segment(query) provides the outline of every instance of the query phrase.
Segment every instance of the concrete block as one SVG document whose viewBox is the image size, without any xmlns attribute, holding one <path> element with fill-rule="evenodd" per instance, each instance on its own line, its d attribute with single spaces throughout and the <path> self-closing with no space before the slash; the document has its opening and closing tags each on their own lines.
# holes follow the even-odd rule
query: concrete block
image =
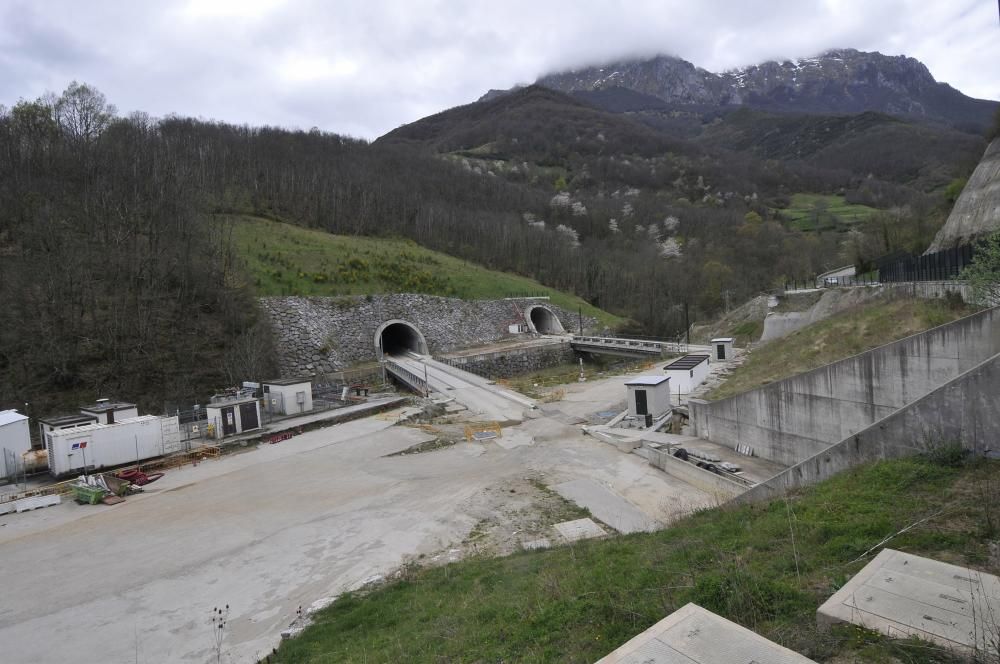
<svg viewBox="0 0 1000 664">
<path fill-rule="evenodd" d="M 58 495 L 46 495 L 42 496 L 36 496 L 24 498 L 15 501 L 15 510 L 19 513 L 36 509 L 61 504 L 61 497 Z"/>
<path fill-rule="evenodd" d="M 741 626 L 693 604 L 689 603 L 671 614 L 600 660 L 596 664 L 744 664 L 756 662 L 771 664 L 808 664 L 812 661 Z"/>
<path fill-rule="evenodd" d="M 577 479 L 550 487 L 565 498 L 589 510 L 594 516 L 621 533 L 646 532 L 656 530 L 660 525 L 628 501 L 593 480 L 587 479 Z"/>
<path fill-rule="evenodd" d="M 847 622 L 894 637 L 915 636 L 941 645 L 965 655 L 988 651 L 992 648 L 998 626 L 996 617 L 1000 608 L 1000 580 L 996 576 L 886 548 L 817 610 L 817 623 L 822 629 L 839 622 Z"/>
<path fill-rule="evenodd" d="M 3 515 L 15 511 L 15 501 L 8 501 L 10 502 L 0 503 L 0 515 Z"/>
<path fill-rule="evenodd" d="M 558 523 L 553 526 L 567 542 L 573 542 L 578 540 L 604 536 L 606 534 L 604 530 L 592 520 L 588 518 L 585 518 L 576 520 Z"/>
<path fill-rule="evenodd" d="M 526 550 L 536 550 L 550 548 L 551 546 L 551 541 L 547 538 L 540 538 L 535 540 L 524 542 L 522 543 L 522 547 Z"/>
</svg>

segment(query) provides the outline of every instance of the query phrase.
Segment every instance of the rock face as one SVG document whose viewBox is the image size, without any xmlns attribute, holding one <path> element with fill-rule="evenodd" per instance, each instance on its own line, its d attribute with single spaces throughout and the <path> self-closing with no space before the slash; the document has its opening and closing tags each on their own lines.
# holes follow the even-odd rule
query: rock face
<svg viewBox="0 0 1000 664">
<path fill-rule="evenodd" d="M 423 335 L 432 354 L 496 342 L 509 337 L 508 326 L 520 319 L 531 305 L 541 305 L 556 315 L 567 329 L 573 329 L 579 315 L 551 304 L 547 300 L 525 299 L 472 301 L 415 294 L 393 294 L 352 297 L 269 297 L 260 299 L 261 307 L 268 313 L 275 337 L 279 363 L 283 376 L 315 376 L 341 370 L 354 364 L 377 359 L 376 333 L 382 324 L 394 320 L 402 320 L 415 326 Z M 594 318 L 583 317 L 584 330 L 595 330 L 598 324 Z"/>
<path fill-rule="evenodd" d="M 997 106 L 996 102 L 970 98 L 944 83 L 937 82 L 923 63 L 913 58 L 839 48 L 813 58 L 779 62 L 772 61 L 722 73 L 709 72 L 677 57 L 660 56 L 650 59 L 615 63 L 543 76 L 537 84 L 566 93 L 601 90 L 628 90 L 675 105 L 722 106 L 748 106 L 767 110 L 818 113 L 858 113 L 870 111 L 942 121 L 957 127 L 977 131 L 987 126 Z"/>
<path fill-rule="evenodd" d="M 936 236 L 927 253 L 931 253 L 968 243 L 977 238 L 1000 230 L 1000 137 L 992 141 L 958 199 L 947 221 Z"/>
</svg>

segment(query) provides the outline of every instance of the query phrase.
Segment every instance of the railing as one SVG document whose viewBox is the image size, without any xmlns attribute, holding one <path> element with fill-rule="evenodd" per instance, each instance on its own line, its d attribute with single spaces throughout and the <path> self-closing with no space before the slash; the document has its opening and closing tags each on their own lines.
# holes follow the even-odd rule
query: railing
<svg viewBox="0 0 1000 664">
<path fill-rule="evenodd" d="M 385 360 L 385 364 L 386 370 L 408 385 L 412 388 L 425 396 L 429 396 L 429 387 L 426 381 L 402 366 L 390 360 Z"/>
<path fill-rule="evenodd" d="M 574 335 L 571 341 L 572 345 L 640 353 L 660 355 L 664 353 L 687 353 L 688 345 L 682 342 L 645 340 L 614 337 L 604 337 L 578 336 Z"/>
<path fill-rule="evenodd" d="M 550 294 L 545 292 L 527 292 L 517 293 L 511 292 L 506 294 L 504 299 L 541 299 L 550 300 Z"/>
</svg>

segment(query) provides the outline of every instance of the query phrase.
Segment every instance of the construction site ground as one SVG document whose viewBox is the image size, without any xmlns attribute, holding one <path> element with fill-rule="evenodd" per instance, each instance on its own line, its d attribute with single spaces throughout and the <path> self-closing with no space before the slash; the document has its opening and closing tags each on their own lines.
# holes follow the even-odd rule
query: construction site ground
<svg viewBox="0 0 1000 664">
<path fill-rule="evenodd" d="M 230 606 L 222 661 L 251 662 L 268 653 L 298 616 L 342 593 L 389 576 L 406 564 L 442 564 L 470 554 L 498 555 L 541 543 L 561 544 L 553 524 L 615 507 L 599 502 L 623 500 L 657 526 L 713 503 L 715 497 L 661 473 L 643 459 L 583 435 L 578 423 L 603 421 L 597 414 L 620 408 L 627 376 L 565 386 L 563 400 L 543 405 L 521 424 L 503 428 L 501 438 L 469 443 L 460 424 L 451 429 L 397 425 L 398 413 L 391 412 L 307 432 L 289 440 L 172 471 L 144 492 L 116 506 L 83 506 L 72 503 L 0 518 L 0 554 L 7 572 L 0 602 L 0 642 L 5 643 L 3 660 L 22 664 L 61 661 L 214 662 L 214 640 L 209 618 L 213 607 Z M 573 482 L 586 482 L 595 505 L 574 505 L 551 488 Z"/>
</svg>

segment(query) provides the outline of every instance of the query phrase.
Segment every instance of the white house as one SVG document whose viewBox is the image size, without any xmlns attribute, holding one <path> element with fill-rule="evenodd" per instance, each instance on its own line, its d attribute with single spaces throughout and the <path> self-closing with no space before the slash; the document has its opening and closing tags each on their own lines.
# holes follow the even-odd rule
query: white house
<svg viewBox="0 0 1000 664">
<path fill-rule="evenodd" d="M 673 395 L 688 394 L 703 382 L 708 377 L 710 366 L 710 357 L 706 354 L 693 354 L 678 359 L 664 367 L 664 372 L 671 380 L 671 391 Z"/>
<path fill-rule="evenodd" d="M 92 470 L 132 463 L 164 455 L 176 448 L 177 441 L 167 437 L 179 437 L 176 416 L 163 417 L 147 415 L 119 420 L 112 424 L 91 423 L 80 426 L 52 430 L 45 433 L 43 439 L 47 450 L 50 473 L 56 477 L 79 473 L 85 469 Z"/>
<path fill-rule="evenodd" d="M 212 436 L 218 439 L 261 428 L 260 408 L 258 400 L 253 397 L 237 397 L 232 399 L 216 401 L 206 406 L 207 420 L 207 425 L 212 427 Z"/>
<path fill-rule="evenodd" d="M 19 471 L 22 454 L 31 449 L 29 426 L 29 418 L 14 410 L 2 410 L 0 414 L 0 463 L 0 480 Z M 7 467 L 9 462 L 11 468 Z"/>
<path fill-rule="evenodd" d="M 648 414 L 655 420 L 665 415 L 671 410 L 670 393 L 670 377 L 663 375 L 641 376 L 633 378 L 625 382 L 628 394 L 627 403 L 629 416 L 643 418 Z"/>
<path fill-rule="evenodd" d="M 312 382 L 308 379 L 276 379 L 264 381 L 263 386 L 265 409 L 272 414 L 289 415 L 313 411 Z"/>
<path fill-rule="evenodd" d="M 715 360 L 724 361 L 731 360 L 734 356 L 734 349 L 733 345 L 734 339 L 731 337 L 712 338 L 711 343 L 713 348 Z"/>
</svg>

